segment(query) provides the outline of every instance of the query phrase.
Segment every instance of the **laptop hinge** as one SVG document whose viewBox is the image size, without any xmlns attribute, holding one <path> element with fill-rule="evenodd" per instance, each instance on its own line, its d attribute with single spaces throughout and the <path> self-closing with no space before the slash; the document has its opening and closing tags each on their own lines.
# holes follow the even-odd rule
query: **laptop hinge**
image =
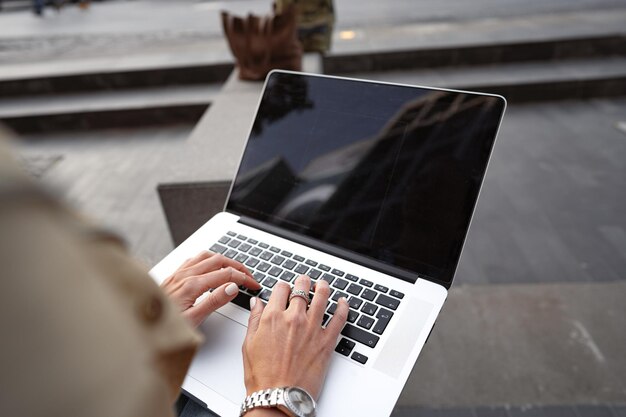
<svg viewBox="0 0 626 417">
<path fill-rule="evenodd" d="M 273 234 L 289 240 L 333 255 L 343 259 L 394 277 L 413 284 L 419 278 L 428 280 L 443 286 L 449 289 L 449 285 L 441 281 L 422 275 L 391 266 L 351 251 L 346 250 L 334 245 L 315 239 L 275 226 L 256 220 L 246 216 L 240 216 L 239 223 Z"/>
</svg>

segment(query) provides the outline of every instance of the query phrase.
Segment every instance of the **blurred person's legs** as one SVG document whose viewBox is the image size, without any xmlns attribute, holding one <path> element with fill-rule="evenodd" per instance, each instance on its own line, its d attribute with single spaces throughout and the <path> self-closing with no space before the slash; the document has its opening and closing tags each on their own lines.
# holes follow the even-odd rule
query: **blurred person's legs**
<svg viewBox="0 0 626 417">
<path fill-rule="evenodd" d="M 33 7 L 34 13 L 38 15 L 42 15 L 45 4 L 44 0 L 33 0 Z"/>
</svg>

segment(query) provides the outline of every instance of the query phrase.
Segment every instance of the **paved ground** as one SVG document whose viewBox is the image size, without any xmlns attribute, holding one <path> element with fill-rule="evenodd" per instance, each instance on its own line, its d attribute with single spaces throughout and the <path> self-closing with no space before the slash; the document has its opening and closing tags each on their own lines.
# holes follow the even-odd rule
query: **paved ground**
<svg viewBox="0 0 626 417">
<path fill-rule="evenodd" d="M 240 14 L 249 12 L 266 13 L 269 8 L 267 0 L 208 1 L 181 0 L 176 2 L 139 0 L 130 2 L 116 1 L 94 4 L 88 11 L 82 11 L 75 7 L 67 7 L 60 14 L 48 9 L 44 18 L 38 18 L 28 11 L 0 13 L 0 63 L 9 64 L 46 61 L 77 60 L 125 55 L 129 52 L 151 55 L 178 56 L 184 48 L 183 55 L 211 57 L 216 60 L 231 59 L 223 38 L 219 12 L 224 9 Z M 367 48 L 383 49 L 424 45 L 436 45 L 445 42 L 464 42 L 484 40 L 500 41 L 522 30 L 545 36 L 550 30 L 556 35 L 572 33 L 604 33 L 608 30 L 622 32 L 626 5 L 623 0 L 580 0 L 576 1 L 554 0 L 545 1 L 489 0 L 462 1 L 406 0 L 367 2 L 360 0 L 342 0 L 336 2 L 337 24 L 333 49 L 338 52 Z M 341 31 L 351 32 L 341 36 Z"/>
</svg>

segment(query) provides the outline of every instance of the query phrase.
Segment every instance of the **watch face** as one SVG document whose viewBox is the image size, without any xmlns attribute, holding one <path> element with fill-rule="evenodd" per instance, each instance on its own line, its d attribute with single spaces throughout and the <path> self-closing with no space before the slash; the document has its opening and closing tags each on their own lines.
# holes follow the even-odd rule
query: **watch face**
<svg viewBox="0 0 626 417">
<path fill-rule="evenodd" d="M 315 403 L 311 396 L 304 390 L 296 387 L 286 389 L 286 398 L 288 406 L 296 412 L 298 416 L 307 417 L 311 417 L 315 416 Z"/>
</svg>

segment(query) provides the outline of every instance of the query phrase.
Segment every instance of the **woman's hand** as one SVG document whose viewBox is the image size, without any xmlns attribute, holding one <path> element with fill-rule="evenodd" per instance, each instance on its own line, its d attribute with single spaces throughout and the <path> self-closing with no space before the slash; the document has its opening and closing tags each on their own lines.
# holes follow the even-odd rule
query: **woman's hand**
<svg viewBox="0 0 626 417">
<path fill-rule="evenodd" d="M 193 258 L 187 260 L 169 277 L 161 284 L 161 288 L 180 309 L 182 313 L 191 323 L 195 327 L 202 323 L 209 314 L 231 301 L 238 292 L 238 286 L 242 285 L 254 290 L 260 289 L 260 284 L 255 281 L 245 266 L 238 262 L 219 254 L 203 251 Z M 211 289 L 213 290 L 206 298 L 196 304 L 196 299 Z"/>
<path fill-rule="evenodd" d="M 321 327 L 330 291 L 328 283 L 321 279 L 316 285 L 314 296 L 308 309 L 306 301 L 299 297 L 294 297 L 287 307 L 291 290 L 289 285 L 279 282 L 274 288 L 267 306 L 255 298 L 251 299 L 251 312 L 247 334 L 243 347 L 245 382 L 247 395 L 259 390 L 284 386 L 296 386 L 306 389 L 315 399 L 319 397 L 328 366 L 340 332 L 345 324 L 349 309 L 348 304 L 345 298 L 340 299 L 335 313 L 325 329 Z M 310 277 L 300 276 L 295 283 L 295 289 L 301 289 L 308 294 L 310 290 Z"/>
</svg>

